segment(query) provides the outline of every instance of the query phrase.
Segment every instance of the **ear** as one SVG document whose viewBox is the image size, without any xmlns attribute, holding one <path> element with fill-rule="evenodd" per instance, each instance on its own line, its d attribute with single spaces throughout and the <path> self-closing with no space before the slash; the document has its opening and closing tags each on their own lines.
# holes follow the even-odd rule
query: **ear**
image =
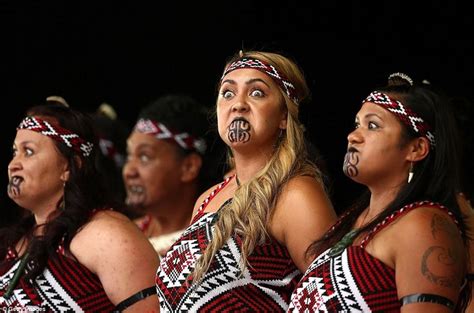
<svg viewBox="0 0 474 313">
<path fill-rule="evenodd" d="M 63 167 L 63 171 L 60 177 L 61 181 L 63 181 L 65 183 L 69 180 L 70 176 L 70 172 L 69 165 L 68 163 L 65 163 Z"/>
<path fill-rule="evenodd" d="M 409 150 L 406 159 L 411 162 L 414 162 L 419 161 L 423 159 L 428 155 L 430 148 L 430 144 L 427 138 L 425 137 L 418 137 L 414 139 L 408 144 Z"/>
<path fill-rule="evenodd" d="M 281 129 L 285 129 L 287 128 L 287 124 L 288 114 L 286 109 L 282 114 L 282 119 L 280 120 L 279 127 Z"/>
<path fill-rule="evenodd" d="M 181 181 L 184 182 L 190 182 L 194 180 L 198 177 L 200 170 L 202 166 L 202 158 L 199 154 L 195 153 L 191 153 L 191 154 L 185 157 L 182 163 L 181 168 Z"/>
</svg>

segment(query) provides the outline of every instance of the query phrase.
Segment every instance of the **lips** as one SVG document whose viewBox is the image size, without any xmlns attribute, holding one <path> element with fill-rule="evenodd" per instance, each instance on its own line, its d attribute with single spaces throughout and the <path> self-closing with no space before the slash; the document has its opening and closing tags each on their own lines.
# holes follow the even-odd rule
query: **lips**
<svg viewBox="0 0 474 313">
<path fill-rule="evenodd" d="M 345 155 L 343 165 L 343 171 L 346 175 L 350 177 L 354 177 L 358 175 L 358 169 L 359 157 L 356 153 L 359 151 L 353 147 L 349 147 L 346 154 Z"/>
<path fill-rule="evenodd" d="M 13 198 L 14 197 L 18 197 L 20 194 L 20 186 L 24 180 L 22 177 L 18 176 L 12 176 L 8 184 L 7 189 L 8 195 Z"/>
<path fill-rule="evenodd" d="M 357 149 L 351 146 L 349 148 L 348 146 L 347 152 L 359 152 Z"/>
<path fill-rule="evenodd" d="M 233 120 L 230 124 L 228 128 L 228 138 L 230 142 L 240 142 L 244 143 L 250 140 L 250 131 L 251 127 L 249 122 L 244 118 L 242 117 L 238 117 Z"/>
</svg>

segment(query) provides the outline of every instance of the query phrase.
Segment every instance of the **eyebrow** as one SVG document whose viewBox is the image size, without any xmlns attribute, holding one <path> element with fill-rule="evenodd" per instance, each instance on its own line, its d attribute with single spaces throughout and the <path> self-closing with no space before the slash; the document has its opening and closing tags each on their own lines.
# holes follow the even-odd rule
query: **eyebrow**
<svg viewBox="0 0 474 313">
<path fill-rule="evenodd" d="M 376 117 L 381 120 L 382 120 L 382 116 L 381 118 L 378 114 L 374 113 L 369 113 L 365 115 L 364 118 Z"/>
<path fill-rule="evenodd" d="M 256 82 L 260 82 L 264 84 L 268 87 L 270 88 L 269 84 L 264 81 L 263 79 L 257 78 L 252 78 L 245 82 L 246 85 L 249 85 Z M 229 79 L 227 79 L 222 81 L 221 86 L 225 83 L 230 83 L 228 84 L 236 85 L 237 84 L 235 80 Z"/>
<path fill-rule="evenodd" d="M 35 141 L 29 140 L 24 140 L 26 141 L 22 141 L 17 143 L 14 142 L 13 144 L 17 146 L 22 146 L 30 144 L 36 144 Z"/>
</svg>

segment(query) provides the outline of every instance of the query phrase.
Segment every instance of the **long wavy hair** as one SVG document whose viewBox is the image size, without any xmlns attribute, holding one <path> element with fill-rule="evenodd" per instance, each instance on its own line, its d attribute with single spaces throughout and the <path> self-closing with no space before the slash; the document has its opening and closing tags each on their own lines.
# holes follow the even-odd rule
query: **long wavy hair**
<svg viewBox="0 0 474 313">
<path fill-rule="evenodd" d="M 299 110 L 298 104 L 291 100 L 284 91 L 280 89 L 284 101 L 281 105 L 287 108 L 287 128 L 278 141 L 273 154 L 265 167 L 258 172 L 251 180 L 238 187 L 231 202 L 220 208 L 214 230 L 212 239 L 201 257 L 198 261 L 194 273 L 194 279 L 199 280 L 205 275 L 216 253 L 234 233 L 242 239 L 240 268 L 242 272 L 247 266 L 247 259 L 257 245 L 263 244 L 271 240 L 268 227 L 279 195 L 284 185 L 293 177 L 301 175 L 307 175 L 313 177 L 321 182 L 320 170 L 308 159 L 305 143 L 303 128 L 298 118 Z M 292 82 L 296 89 L 298 99 L 305 100 L 309 95 L 309 90 L 303 74 L 295 62 L 280 54 L 265 52 L 251 51 L 234 55 L 227 64 L 231 63 L 243 57 L 262 60 L 272 65 Z M 234 166 L 232 159 L 229 155 L 230 169 Z"/>
<path fill-rule="evenodd" d="M 27 244 L 28 260 L 31 267 L 26 274 L 26 278 L 31 279 L 35 278 L 44 270 L 49 258 L 55 257 L 58 245 L 62 244 L 66 251 L 70 252 L 69 247 L 72 239 L 81 227 L 87 223 L 92 215 L 94 209 L 103 208 L 108 204 L 109 195 L 106 190 L 97 167 L 98 162 L 97 137 L 91 118 L 87 115 L 64 106 L 55 104 L 33 106 L 27 111 L 27 115 L 39 117 L 54 125 L 58 125 L 75 133 L 85 140 L 93 143 L 94 147 L 88 157 L 84 157 L 62 143 L 54 140 L 58 152 L 62 154 L 68 162 L 70 173 L 69 179 L 65 184 L 63 198 L 58 202 L 56 210 L 50 214 L 42 235 L 33 235 L 36 227 L 34 215 L 29 213 L 15 225 L 0 230 L 0 257 L 4 259 L 9 247 L 14 247 L 19 240 L 25 237 Z"/>
<path fill-rule="evenodd" d="M 360 229 L 361 233 L 371 230 L 385 218 L 404 206 L 417 201 L 427 200 L 440 203 L 449 209 L 459 222 L 459 226 L 462 232 L 464 244 L 468 252 L 468 238 L 466 234 L 466 224 L 455 197 L 460 190 L 460 154 L 459 137 L 452 112 L 449 107 L 448 98 L 442 92 L 424 84 L 416 84 L 412 85 L 405 79 L 395 76 L 389 80 L 388 85 L 375 90 L 388 94 L 393 99 L 401 102 L 415 112 L 427 122 L 435 132 L 436 146 L 430 150 L 426 158 L 415 163 L 413 167 L 414 176 L 410 183 L 406 183 L 400 190 L 393 201 L 371 222 Z M 317 256 L 341 240 L 344 235 L 352 229 L 358 217 L 369 205 L 370 193 L 367 189 L 351 208 L 343 215 L 336 226 L 308 248 L 308 254 Z M 400 144 L 402 148 L 418 135 L 404 124 L 400 122 L 402 126 L 402 133 Z M 469 282 L 467 287 L 463 289 L 458 302 L 458 307 L 464 307 L 469 300 L 471 288 Z"/>
</svg>

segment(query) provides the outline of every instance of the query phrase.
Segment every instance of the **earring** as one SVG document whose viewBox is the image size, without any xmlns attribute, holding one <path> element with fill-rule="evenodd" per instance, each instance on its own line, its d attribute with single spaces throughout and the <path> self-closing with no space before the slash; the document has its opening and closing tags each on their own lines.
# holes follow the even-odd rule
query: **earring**
<svg viewBox="0 0 474 313">
<path fill-rule="evenodd" d="M 413 162 L 411 162 L 410 165 L 410 169 L 408 175 L 408 183 L 410 183 L 412 179 L 414 174 L 413 171 Z"/>
</svg>

